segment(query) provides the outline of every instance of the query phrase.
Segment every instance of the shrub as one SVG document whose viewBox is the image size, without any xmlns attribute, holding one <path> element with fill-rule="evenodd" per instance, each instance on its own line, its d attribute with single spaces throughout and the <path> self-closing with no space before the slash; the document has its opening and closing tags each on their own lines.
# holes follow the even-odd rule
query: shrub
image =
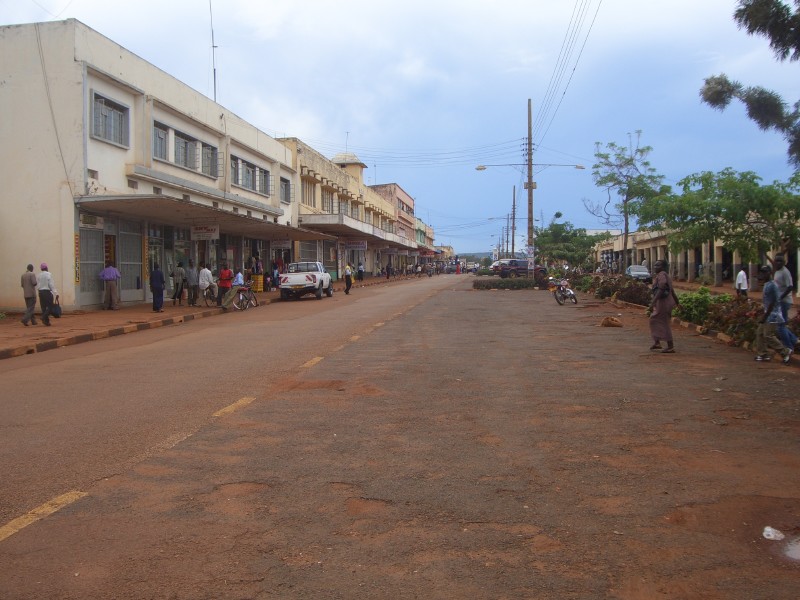
<svg viewBox="0 0 800 600">
<path fill-rule="evenodd" d="M 744 342 L 753 343 L 759 318 L 763 313 L 763 308 L 761 304 L 750 299 L 736 299 L 726 294 L 727 299 L 723 302 L 714 302 L 710 305 L 707 318 L 703 325 L 709 329 L 718 331 L 731 337 L 736 345 L 740 345 Z"/>
<path fill-rule="evenodd" d="M 519 278 L 495 278 L 483 280 L 477 280 L 473 281 L 473 289 L 480 290 L 498 289 L 502 290 L 535 289 L 537 286 L 532 278 L 527 278 L 521 277 Z"/>
</svg>

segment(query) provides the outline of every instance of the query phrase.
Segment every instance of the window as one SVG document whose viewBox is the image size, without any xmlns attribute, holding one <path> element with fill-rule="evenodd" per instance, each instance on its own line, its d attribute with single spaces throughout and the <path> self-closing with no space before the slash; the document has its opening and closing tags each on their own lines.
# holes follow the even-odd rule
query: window
<svg viewBox="0 0 800 600">
<path fill-rule="evenodd" d="M 358 220 L 359 218 L 359 208 L 358 204 L 354 202 L 351 206 L 351 217 L 354 219 Z"/>
<path fill-rule="evenodd" d="M 175 134 L 175 145 L 174 160 L 175 164 L 192 169 L 197 169 L 196 150 L 196 140 L 176 131 Z"/>
<path fill-rule="evenodd" d="M 94 92 L 93 97 L 93 121 L 92 136 L 123 146 L 129 146 L 129 109 L 124 106 Z"/>
<path fill-rule="evenodd" d="M 291 184 L 289 180 L 281 177 L 280 182 L 280 201 L 284 203 L 291 203 Z"/>
<path fill-rule="evenodd" d="M 153 157 L 162 160 L 167 160 L 167 151 L 168 129 L 166 126 L 158 123 L 154 123 L 153 132 Z"/>
<path fill-rule="evenodd" d="M 270 195 L 270 172 L 264 169 L 259 168 L 258 173 L 258 191 L 263 194 Z"/>
<path fill-rule="evenodd" d="M 202 145 L 202 172 L 205 174 L 216 178 L 218 175 L 218 168 L 217 149 L 214 147 L 204 143 Z"/>
<path fill-rule="evenodd" d="M 316 208 L 315 193 L 315 183 L 305 180 L 301 181 L 302 191 L 302 203 L 307 206 L 311 207 Z"/>
<path fill-rule="evenodd" d="M 241 184 L 243 187 L 254 190 L 256 189 L 256 183 L 255 179 L 256 175 L 256 169 L 255 165 L 243 161 L 242 163 L 241 178 L 242 176 Z"/>
<path fill-rule="evenodd" d="M 329 214 L 333 212 L 333 194 L 332 190 L 328 189 L 322 189 L 322 211 Z"/>
<path fill-rule="evenodd" d="M 238 170 L 239 164 L 239 159 L 235 157 L 231 157 L 231 171 L 230 175 L 232 184 L 239 184 Z"/>
</svg>

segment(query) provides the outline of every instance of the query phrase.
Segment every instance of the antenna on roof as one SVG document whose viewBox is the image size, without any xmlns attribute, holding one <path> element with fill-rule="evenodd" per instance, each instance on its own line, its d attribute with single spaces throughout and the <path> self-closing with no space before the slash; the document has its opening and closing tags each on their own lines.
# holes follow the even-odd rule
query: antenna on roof
<svg viewBox="0 0 800 600">
<path fill-rule="evenodd" d="M 215 50 L 217 47 L 214 40 L 213 17 L 212 7 L 211 0 L 209 0 L 209 10 L 210 16 L 211 36 L 212 59 L 213 77 L 213 98 L 216 103 L 217 99 L 217 82 L 216 73 L 215 54 Z"/>
</svg>

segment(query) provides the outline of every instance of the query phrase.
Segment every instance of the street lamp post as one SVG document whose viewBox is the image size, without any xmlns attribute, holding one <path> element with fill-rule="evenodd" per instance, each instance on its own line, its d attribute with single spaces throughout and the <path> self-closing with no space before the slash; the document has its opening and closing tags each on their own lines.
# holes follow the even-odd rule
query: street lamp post
<svg viewBox="0 0 800 600">
<path fill-rule="evenodd" d="M 537 187 L 532 177 L 532 172 L 533 166 L 550 167 L 572 167 L 579 170 L 584 170 L 585 166 L 578 164 L 546 163 L 531 163 L 529 153 L 529 161 L 525 163 L 485 164 L 476 165 L 475 169 L 479 171 L 483 171 L 490 167 L 520 167 L 524 166 L 528 167 L 528 178 L 525 183 L 525 187 L 528 193 L 528 224 L 527 241 L 528 259 L 534 259 L 534 228 L 533 205 L 533 190 Z M 512 210 L 515 211 L 515 191 L 512 201 Z"/>
</svg>

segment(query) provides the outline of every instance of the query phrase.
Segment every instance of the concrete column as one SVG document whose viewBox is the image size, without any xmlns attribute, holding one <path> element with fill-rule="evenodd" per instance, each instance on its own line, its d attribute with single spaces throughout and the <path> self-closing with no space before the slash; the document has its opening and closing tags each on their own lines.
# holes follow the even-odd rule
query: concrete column
<svg viewBox="0 0 800 600">
<path fill-rule="evenodd" d="M 685 251 L 681 251 L 676 255 L 675 259 L 677 262 L 677 279 L 682 280 L 686 280 L 687 276 L 686 271 L 685 259 L 687 252 Z"/>
<path fill-rule="evenodd" d="M 688 262 L 688 269 L 689 271 L 687 277 L 687 282 L 694 282 L 696 278 L 696 266 L 698 262 L 695 249 L 691 249 L 687 250 Z"/>
</svg>

